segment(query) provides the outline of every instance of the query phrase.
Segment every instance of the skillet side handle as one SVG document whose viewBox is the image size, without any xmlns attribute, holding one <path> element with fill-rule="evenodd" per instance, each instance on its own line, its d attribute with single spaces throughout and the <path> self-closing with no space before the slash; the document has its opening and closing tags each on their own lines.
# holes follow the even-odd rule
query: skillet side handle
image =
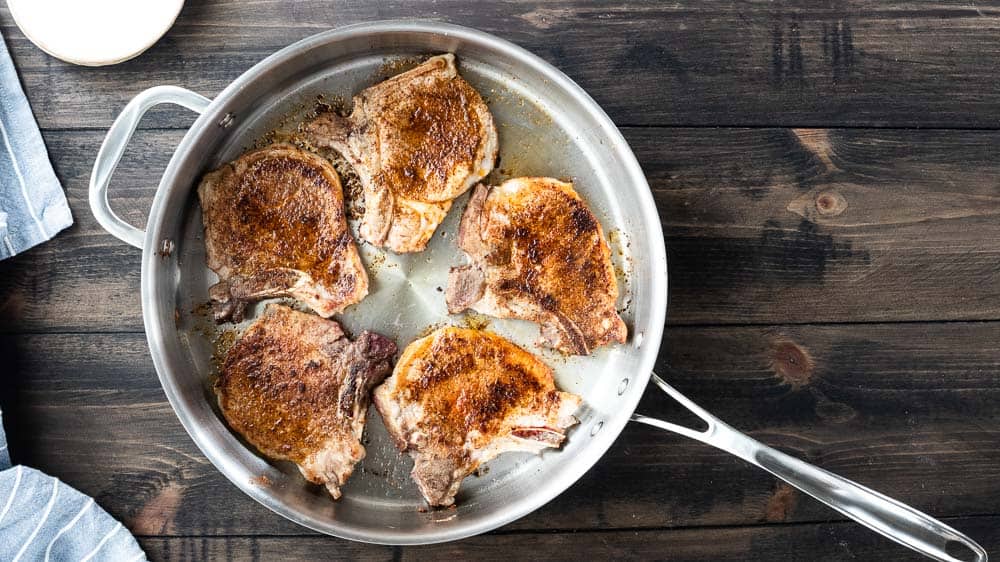
<svg viewBox="0 0 1000 562">
<path fill-rule="evenodd" d="M 154 106 L 169 103 L 181 106 L 200 114 L 204 112 L 211 102 L 208 98 L 186 89 L 174 86 L 157 86 L 141 92 L 128 103 L 112 124 L 98 153 L 90 179 L 89 200 L 92 212 L 100 225 L 117 238 L 137 248 L 142 249 L 144 240 L 144 231 L 124 221 L 111 209 L 108 199 L 108 187 L 112 176 L 120 160 L 142 117 Z"/>
<path fill-rule="evenodd" d="M 676 401 L 707 423 L 707 429 L 700 431 L 638 414 L 632 415 L 632 420 L 686 436 L 728 452 L 767 471 L 846 516 L 894 541 L 930 558 L 944 562 L 987 562 L 988 556 L 983 547 L 953 528 L 911 507 L 864 486 L 807 463 L 767 446 L 732 428 L 694 403 L 653 373 L 652 381 Z"/>
</svg>

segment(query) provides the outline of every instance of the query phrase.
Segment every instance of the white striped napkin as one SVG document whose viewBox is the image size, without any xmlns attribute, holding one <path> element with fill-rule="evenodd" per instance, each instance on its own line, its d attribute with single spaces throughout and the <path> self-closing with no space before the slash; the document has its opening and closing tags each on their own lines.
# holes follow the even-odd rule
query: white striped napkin
<svg viewBox="0 0 1000 562">
<path fill-rule="evenodd" d="M 40 133 L 30 107 L 21 87 L 12 61 L 2 37 L 0 37 L 0 259 L 11 257 L 53 237 L 60 231 L 72 224 L 72 217 L 60 183 L 52 168 Z"/>
<path fill-rule="evenodd" d="M 143 561 L 147 558 L 128 530 L 97 505 L 93 499 L 54 478 L 36 470 L 19 465 L 11 467 L 9 459 L 5 434 L 0 423 L 0 560 L 15 562 L 24 561 L 123 561 Z"/>
</svg>

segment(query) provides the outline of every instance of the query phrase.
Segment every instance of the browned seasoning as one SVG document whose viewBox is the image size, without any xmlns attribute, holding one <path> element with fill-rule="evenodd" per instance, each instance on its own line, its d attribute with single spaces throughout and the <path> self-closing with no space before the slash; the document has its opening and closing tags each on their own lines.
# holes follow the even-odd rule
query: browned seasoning
<svg viewBox="0 0 1000 562">
<path fill-rule="evenodd" d="M 438 329 L 448 325 L 443 322 L 439 322 L 427 326 L 419 331 L 416 337 L 417 339 L 425 337 L 429 335 Z"/>
<path fill-rule="evenodd" d="M 251 483 L 257 486 L 264 487 L 269 487 L 273 484 L 271 480 L 268 476 L 264 475 L 260 475 L 252 478 L 250 480 Z"/>
<path fill-rule="evenodd" d="M 419 57 L 417 56 L 384 58 L 375 75 L 377 81 L 397 75 L 412 69 L 426 61 L 431 55 Z"/>
<path fill-rule="evenodd" d="M 474 161 L 482 140 L 480 122 L 474 107 L 482 98 L 466 81 L 453 77 L 433 88 L 414 90 L 413 95 L 401 103 L 386 109 L 396 115 L 383 117 L 390 122 L 405 124 L 396 134 L 394 139 L 400 147 L 393 151 L 394 158 L 385 162 L 373 181 L 408 199 L 422 201 L 433 201 L 437 194 L 427 193 L 428 185 L 443 185 L 444 181 L 458 165 Z M 442 58 L 440 64 L 447 64 Z M 437 182 L 429 181 L 435 177 Z"/>
<path fill-rule="evenodd" d="M 490 319 L 488 316 L 468 311 L 462 319 L 462 324 L 469 329 L 478 330 L 484 330 L 490 326 Z"/>
<path fill-rule="evenodd" d="M 354 251 L 352 238 L 347 227 L 330 229 L 331 221 L 344 214 L 339 177 L 318 158 L 287 147 L 264 150 L 251 152 L 216 172 L 222 175 L 218 183 L 225 196 L 234 198 L 238 216 L 229 216 L 230 208 L 211 206 L 203 211 L 206 223 L 223 224 L 227 227 L 213 230 L 216 246 L 227 250 L 235 274 L 258 275 L 263 271 L 283 275 L 288 267 L 308 273 L 315 282 L 349 295 L 358 281 L 353 270 L 342 271 L 342 265 L 349 262 L 348 256 Z M 288 186 L 282 190 L 274 186 Z"/>
<path fill-rule="evenodd" d="M 599 223 L 584 201 L 573 191 L 571 185 L 540 179 L 538 185 L 545 188 L 544 197 L 537 195 L 538 191 L 506 198 L 488 199 L 486 205 L 496 206 L 496 211 L 488 208 L 483 213 L 495 212 L 509 218 L 509 224 L 493 236 L 504 243 L 486 259 L 504 272 L 493 287 L 499 298 L 514 300 L 529 298 L 547 312 L 571 319 L 580 329 L 580 340 L 571 342 L 578 354 L 613 341 L 623 341 L 625 337 L 621 329 L 605 327 L 618 325 L 614 307 L 618 289 L 616 272 Z M 567 232 L 572 236 L 573 244 L 566 242 Z"/>
<path fill-rule="evenodd" d="M 217 332 L 213 340 L 213 351 L 211 359 L 214 368 L 217 372 L 223 364 L 229 351 L 237 339 L 238 333 L 236 329 L 224 329 Z"/>
<path fill-rule="evenodd" d="M 380 270 L 385 263 L 386 257 L 384 253 L 378 253 L 372 256 L 370 263 L 368 265 L 368 269 L 370 276 L 374 277 L 377 276 Z"/>
<path fill-rule="evenodd" d="M 448 328 L 437 332 L 429 341 L 422 344 L 430 346 L 407 374 L 409 381 L 399 392 L 407 393 L 408 399 L 420 403 L 426 416 L 433 421 L 435 440 L 441 443 L 464 443 L 470 431 L 476 431 L 486 439 L 502 430 L 508 412 L 520 408 L 533 408 L 542 403 L 560 399 L 554 387 L 543 388 L 544 381 L 551 381 L 553 376 L 551 369 L 528 352 L 492 332 L 455 328 Z M 476 354 L 470 354 L 469 349 L 476 349 Z"/>
<path fill-rule="evenodd" d="M 301 338 L 287 337 L 284 323 L 296 321 L 295 312 L 280 312 L 282 320 L 254 324 L 232 346 L 232 353 L 226 353 L 220 372 L 216 389 L 220 404 L 230 426 L 267 455 L 301 464 L 309 455 L 323 447 L 329 438 L 352 439 L 350 421 L 337 415 L 341 380 L 330 371 L 337 368 L 335 361 L 322 348 L 322 343 L 315 334 Z M 295 325 L 300 330 L 324 330 L 323 320 L 309 314 L 307 323 Z"/>
</svg>

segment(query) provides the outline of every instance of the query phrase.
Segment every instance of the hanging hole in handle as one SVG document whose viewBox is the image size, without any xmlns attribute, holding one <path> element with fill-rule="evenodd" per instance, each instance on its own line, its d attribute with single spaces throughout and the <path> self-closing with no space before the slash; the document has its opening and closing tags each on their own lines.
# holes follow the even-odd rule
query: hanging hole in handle
<svg viewBox="0 0 1000 562">
<path fill-rule="evenodd" d="M 967 544 L 956 540 L 948 540 L 945 545 L 945 551 L 948 555 L 964 562 L 975 562 L 978 558 L 977 553 L 970 548 Z"/>
<path fill-rule="evenodd" d="M 143 236 L 148 225 L 149 213 L 156 195 L 157 180 L 162 177 L 173 155 L 173 145 L 166 144 L 170 141 L 161 130 L 140 128 L 134 132 L 130 141 L 124 148 L 120 159 L 108 184 L 107 199 L 110 206 L 122 220 L 142 231 Z M 155 249 L 158 255 L 162 248 L 157 243 Z M 160 150 L 156 148 L 162 146 L 169 146 L 169 149 Z M 146 182 L 147 177 L 155 179 Z"/>
<path fill-rule="evenodd" d="M 654 384 L 650 384 L 647 388 L 636 411 L 644 415 L 673 423 L 698 432 L 706 432 L 709 428 L 709 424 L 699 416 L 689 410 L 670 396 L 662 391 Z"/>
<path fill-rule="evenodd" d="M 189 90 L 174 86 L 156 86 L 139 93 L 129 101 L 116 118 L 106 134 L 95 159 L 89 182 L 88 197 L 91 211 L 99 224 L 112 235 L 131 246 L 142 249 L 144 245 L 145 231 L 113 210 L 109 195 L 116 173 L 125 156 L 127 162 L 129 148 L 135 146 L 132 140 L 147 112 L 160 105 L 171 104 L 186 108 L 196 113 L 203 113 L 211 104 L 211 100 Z M 142 158 L 143 164 L 148 171 L 148 158 Z"/>
</svg>

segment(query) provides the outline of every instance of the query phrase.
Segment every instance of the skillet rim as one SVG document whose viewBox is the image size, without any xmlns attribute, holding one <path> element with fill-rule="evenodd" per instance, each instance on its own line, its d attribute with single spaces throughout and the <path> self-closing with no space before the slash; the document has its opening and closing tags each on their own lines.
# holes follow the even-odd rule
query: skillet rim
<svg viewBox="0 0 1000 562">
<path fill-rule="evenodd" d="M 662 342 L 667 306 L 667 260 L 661 224 L 649 185 L 629 145 L 607 114 L 581 87 L 554 66 L 521 47 L 488 33 L 458 25 L 422 20 L 385 20 L 356 24 L 321 32 L 296 42 L 263 59 L 230 83 L 195 121 L 176 148 L 158 186 L 150 213 L 143 248 L 141 291 L 144 324 L 151 355 L 160 383 L 177 417 L 200 450 L 224 476 L 248 496 L 292 522 L 321 533 L 359 542 L 386 545 L 417 545 L 441 543 L 479 535 L 516 520 L 541 507 L 569 488 L 601 459 L 621 433 L 637 405 L 650 378 Z M 619 403 L 623 408 L 601 420 L 599 430 L 571 459 L 562 461 L 562 472 L 542 487 L 543 493 L 522 497 L 468 524 L 430 532 L 401 532 L 383 527 L 365 530 L 339 524 L 335 518 L 320 519 L 300 512 L 278 499 L 270 489 L 252 484 L 237 460 L 230 457 L 197 417 L 188 399 L 182 396 L 165 348 L 167 330 L 176 331 L 172 310 L 167 311 L 156 295 L 173 290 L 173 278 L 166 269 L 168 262 L 157 253 L 157 241 L 165 238 L 164 227 L 166 212 L 175 211 L 167 202 L 172 191 L 194 189 L 174 181 L 182 161 L 204 129 L 214 126 L 222 119 L 229 101 L 238 93 L 252 86 L 264 72 L 327 43 L 399 32 L 436 35 L 497 50 L 516 63 L 526 65 L 572 96 L 594 119 L 601 133 L 618 155 L 623 175 L 629 178 L 629 196 L 638 197 L 642 215 L 639 224 L 651 254 L 632 258 L 652 260 L 650 322 L 640 337 L 634 333 L 626 345 L 627 352 L 639 354 L 640 372 L 629 374 L 630 382 Z"/>
</svg>

